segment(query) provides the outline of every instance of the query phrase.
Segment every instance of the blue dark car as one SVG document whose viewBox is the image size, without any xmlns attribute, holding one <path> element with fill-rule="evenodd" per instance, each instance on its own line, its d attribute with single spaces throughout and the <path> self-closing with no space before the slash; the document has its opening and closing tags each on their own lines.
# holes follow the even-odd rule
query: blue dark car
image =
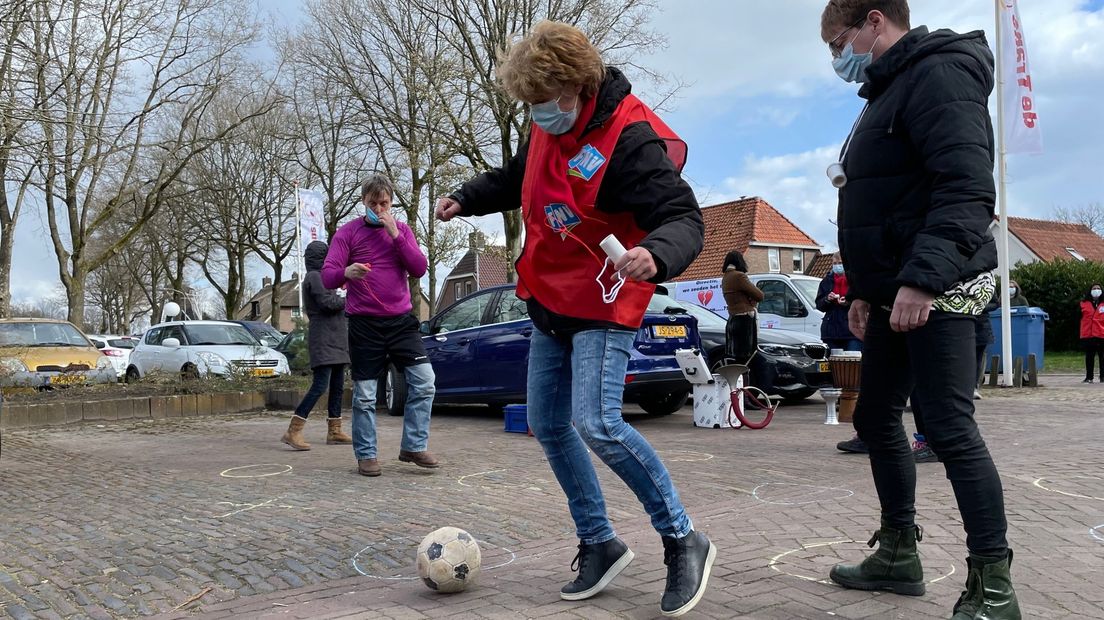
<svg viewBox="0 0 1104 620">
<path fill-rule="evenodd" d="M 488 404 L 494 406 L 525 402 L 529 346 L 534 327 L 528 316 L 525 302 L 516 297 L 513 285 L 504 285 L 479 291 L 462 299 L 422 324 L 423 339 L 436 375 L 436 404 Z M 650 307 L 636 336 L 625 379 L 625 401 L 638 403 L 649 414 L 668 414 L 677 411 L 686 403 L 692 389 L 681 373 L 674 355 L 675 349 L 700 348 L 697 320 L 683 311 L 668 313 Z M 401 415 L 406 391 L 403 375 L 392 370 L 382 382 L 384 399 L 392 415 Z"/>
</svg>

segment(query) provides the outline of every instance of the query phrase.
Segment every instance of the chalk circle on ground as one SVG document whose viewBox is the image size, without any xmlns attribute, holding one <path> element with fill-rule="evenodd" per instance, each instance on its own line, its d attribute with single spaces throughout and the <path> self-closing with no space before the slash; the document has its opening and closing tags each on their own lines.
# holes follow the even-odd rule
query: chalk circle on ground
<svg viewBox="0 0 1104 620">
<path fill-rule="evenodd" d="M 1091 537 L 1100 542 L 1104 543 L 1104 524 L 1099 525 L 1089 529 L 1089 533 Z"/>
<path fill-rule="evenodd" d="M 488 571 L 498 569 L 513 563 L 517 558 L 517 554 L 513 551 L 504 547 L 477 538 L 484 561 L 500 556 L 506 559 L 494 564 L 481 566 L 481 571 Z M 366 553 L 376 545 L 369 544 L 354 555 L 351 561 L 353 567 L 361 576 L 379 580 L 391 581 L 414 580 L 419 579 L 415 567 L 411 566 L 407 568 L 413 571 L 413 575 L 400 574 L 387 576 L 369 573 L 360 566 L 361 555 Z M 391 537 L 391 541 L 408 541 L 410 549 L 408 555 L 412 561 L 420 540 L 416 541 L 412 538 L 400 535 Z M 493 553 L 486 553 L 489 548 L 497 550 Z"/>
<path fill-rule="evenodd" d="M 830 585 L 838 585 L 827 578 L 828 571 L 837 561 L 832 559 L 831 564 L 824 566 L 821 575 L 810 575 L 798 570 L 788 558 L 802 552 L 839 545 L 846 545 L 857 544 L 866 550 L 866 545 L 857 541 L 849 539 L 807 544 L 779 554 L 771 558 L 768 564 L 769 568 L 781 574 L 806 581 Z M 948 578 L 955 574 L 956 567 L 952 564 L 939 571 L 939 575 L 926 583 L 933 584 Z M 824 564 L 823 558 L 810 560 L 809 564 Z M 845 560 L 840 556 L 839 561 Z"/>
<path fill-rule="evenodd" d="M 1066 491 L 1052 487 L 1063 482 L 1067 482 L 1070 480 L 1092 480 L 1104 482 L 1104 477 L 1088 475 L 1070 475 L 1065 476 L 1061 479 L 1045 477 L 1039 477 L 1032 483 L 1036 487 L 1051 492 L 1075 498 L 1104 501 L 1104 497 Z M 1100 491 L 1100 495 L 1104 495 L 1104 491 Z M 1090 492 L 1096 493 L 1096 490 Z"/>
<path fill-rule="evenodd" d="M 292 471 L 292 466 L 283 464 L 256 464 L 229 468 L 219 473 L 220 477 L 235 478 L 254 478 L 274 476 L 288 473 Z"/>
<path fill-rule="evenodd" d="M 752 496 L 763 503 L 786 506 L 797 506 L 815 503 L 843 500 L 854 495 L 854 491 L 844 488 L 782 482 L 771 482 L 758 485 L 752 491 Z"/>
<path fill-rule="evenodd" d="M 716 458 L 711 454 L 697 451 L 683 450 L 656 450 L 657 454 L 665 461 L 676 462 L 697 462 L 706 461 Z"/>
</svg>

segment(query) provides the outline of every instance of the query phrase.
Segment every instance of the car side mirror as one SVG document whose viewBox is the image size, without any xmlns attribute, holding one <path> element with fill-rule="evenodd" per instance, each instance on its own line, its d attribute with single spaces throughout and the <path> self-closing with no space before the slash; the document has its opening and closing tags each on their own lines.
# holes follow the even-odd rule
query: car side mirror
<svg viewBox="0 0 1104 620">
<path fill-rule="evenodd" d="M 428 335 L 431 333 L 430 328 L 430 323 L 427 321 L 422 321 L 419 326 L 419 331 L 421 334 Z"/>
<path fill-rule="evenodd" d="M 181 344 L 179 340 L 175 338 L 167 338 L 162 341 L 161 345 L 168 348 L 179 348 Z"/>
</svg>

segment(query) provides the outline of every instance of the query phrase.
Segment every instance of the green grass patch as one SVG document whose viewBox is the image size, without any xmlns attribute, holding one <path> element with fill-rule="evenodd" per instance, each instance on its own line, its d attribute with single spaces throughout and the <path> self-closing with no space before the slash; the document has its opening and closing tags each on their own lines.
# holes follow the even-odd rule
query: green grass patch
<svg viewBox="0 0 1104 620">
<path fill-rule="evenodd" d="M 1043 372 L 1056 373 L 1084 372 L 1085 364 L 1084 352 L 1078 351 L 1047 351 L 1045 354 L 1045 368 Z"/>
</svg>

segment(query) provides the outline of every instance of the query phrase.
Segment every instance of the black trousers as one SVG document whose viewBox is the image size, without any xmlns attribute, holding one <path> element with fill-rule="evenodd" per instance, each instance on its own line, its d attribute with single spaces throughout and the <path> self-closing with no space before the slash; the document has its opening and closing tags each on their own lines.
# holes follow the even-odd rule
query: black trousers
<svg viewBox="0 0 1104 620">
<path fill-rule="evenodd" d="M 911 393 L 914 407 L 923 418 L 926 441 L 944 465 L 955 494 L 971 553 L 999 557 L 1007 551 L 1006 521 L 1001 480 L 975 422 L 973 394 L 977 372 L 973 316 L 933 312 L 925 326 L 909 333 L 896 333 L 889 326 L 890 311 L 875 307 L 870 314 L 864 345 L 860 394 L 853 423 L 860 438 L 869 445 L 871 469 L 881 504 L 882 520 L 892 527 L 903 528 L 915 523 L 916 466 L 901 417 L 907 399 Z"/>
<path fill-rule="evenodd" d="M 726 326 L 726 357 L 731 358 L 735 363 L 747 365 L 757 351 L 757 337 L 758 325 L 757 318 L 753 315 L 733 315 L 728 318 Z"/>
<path fill-rule="evenodd" d="M 335 364 L 333 365 L 321 365 L 313 368 L 313 380 L 311 386 L 296 409 L 294 414 L 300 417 L 307 418 L 322 394 L 328 392 L 328 417 L 333 418 L 340 418 L 343 393 L 344 389 L 344 364 Z"/>
<path fill-rule="evenodd" d="M 1085 358 L 1086 374 L 1086 379 L 1092 380 L 1094 373 L 1094 362 L 1098 356 L 1100 360 L 1100 365 L 1101 381 L 1104 382 L 1104 339 L 1098 338 L 1087 338 L 1080 340 L 1086 352 Z"/>
</svg>

